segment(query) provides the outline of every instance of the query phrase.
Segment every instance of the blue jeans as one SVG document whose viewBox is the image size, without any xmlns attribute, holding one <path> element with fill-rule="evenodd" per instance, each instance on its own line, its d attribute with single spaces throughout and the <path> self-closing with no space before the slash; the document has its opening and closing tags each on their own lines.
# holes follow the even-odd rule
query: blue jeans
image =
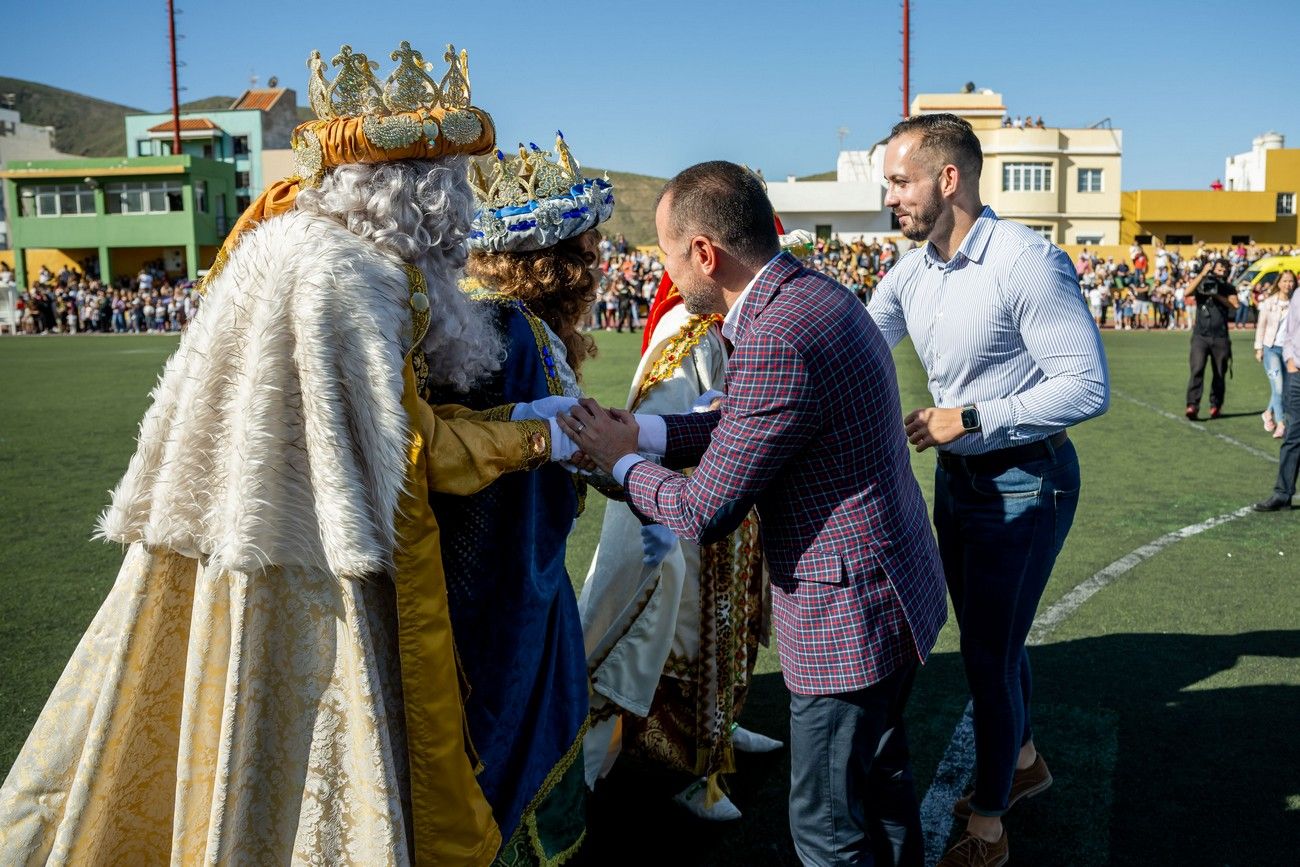
<svg viewBox="0 0 1300 867">
<path fill-rule="evenodd" d="M 976 763 L 972 810 L 982 815 L 1000 816 L 1007 810 L 1012 779 L 1020 748 L 1032 738 L 1030 711 L 1032 679 L 1025 643 L 1042 594 L 1073 521 L 1079 497 L 1080 475 L 1075 447 L 1068 440 L 1056 449 L 1044 443 L 1051 456 L 1020 463 L 996 474 L 973 472 L 967 467 L 939 466 L 936 471 L 935 522 L 941 556 L 960 631 L 960 647 L 974 708 Z"/>
<path fill-rule="evenodd" d="M 1283 397 L 1287 374 L 1283 358 L 1283 352 L 1282 347 L 1274 346 L 1263 348 L 1263 361 L 1264 369 L 1270 385 L 1271 394 L 1268 409 L 1275 421 L 1281 423 L 1284 419 L 1284 406 Z"/>
<path fill-rule="evenodd" d="M 1296 493 L 1297 478 L 1300 474 L 1300 373 L 1288 373 L 1286 387 L 1286 434 L 1282 441 L 1279 456 L 1279 470 L 1274 490 L 1275 497 L 1290 500 Z"/>
</svg>

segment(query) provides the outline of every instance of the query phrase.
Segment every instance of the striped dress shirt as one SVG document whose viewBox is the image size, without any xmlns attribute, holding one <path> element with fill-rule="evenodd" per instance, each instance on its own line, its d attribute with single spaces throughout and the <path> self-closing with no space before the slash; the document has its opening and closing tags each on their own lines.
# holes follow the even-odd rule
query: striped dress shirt
<svg viewBox="0 0 1300 867">
<path fill-rule="evenodd" d="M 867 308 L 891 347 L 909 333 L 926 371 L 934 406 L 945 408 L 975 405 L 983 430 L 963 435 L 943 449 L 954 454 L 976 454 L 1044 439 L 1072 425 L 1104 413 L 1109 403 L 1109 377 L 1100 335 L 1081 294 L 1073 264 L 1066 253 L 1023 225 L 1000 219 L 986 206 L 954 255 L 944 263 L 929 244 L 904 256 L 879 284 Z"/>
</svg>

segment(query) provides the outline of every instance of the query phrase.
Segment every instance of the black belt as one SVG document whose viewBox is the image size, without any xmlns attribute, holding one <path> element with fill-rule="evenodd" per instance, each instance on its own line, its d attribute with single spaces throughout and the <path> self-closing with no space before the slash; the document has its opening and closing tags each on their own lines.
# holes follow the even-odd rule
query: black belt
<svg viewBox="0 0 1300 867">
<path fill-rule="evenodd" d="M 1046 439 L 979 454 L 967 455 L 955 454 L 939 451 L 938 458 L 940 466 L 949 471 L 962 470 L 971 474 L 996 475 L 1010 468 L 1024 463 L 1053 458 L 1055 454 L 1068 440 L 1067 431 L 1062 431 Z"/>
</svg>

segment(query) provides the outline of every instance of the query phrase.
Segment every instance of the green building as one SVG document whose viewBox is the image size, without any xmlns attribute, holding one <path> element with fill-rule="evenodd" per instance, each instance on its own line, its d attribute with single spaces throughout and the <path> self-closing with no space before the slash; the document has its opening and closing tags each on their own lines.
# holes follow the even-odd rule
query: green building
<svg viewBox="0 0 1300 867">
<path fill-rule="evenodd" d="M 228 162 L 183 155 L 136 158 L 86 158 L 40 161 L 10 161 L 1 172 L 8 201 L 17 204 L 10 216 L 10 237 L 16 281 L 25 288 L 43 264 L 54 274 L 65 265 L 91 273 L 97 269 L 104 282 L 135 275 L 145 263 L 160 260 L 170 277 L 196 279 L 200 267 L 211 262 L 237 216 L 235 167 Z"/>
</svg>

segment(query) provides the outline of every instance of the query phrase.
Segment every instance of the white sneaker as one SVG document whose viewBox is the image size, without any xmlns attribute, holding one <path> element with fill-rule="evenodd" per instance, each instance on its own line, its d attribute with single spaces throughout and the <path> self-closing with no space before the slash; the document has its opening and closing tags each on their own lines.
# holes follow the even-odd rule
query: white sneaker
<svg viewBox="0 0 1300 867">
<path fill-rule="evenodd" d="M 736 751 L 747 753 L 767 753 L 781 749 L 785 744 L 781 741 L 746 729 L 734 723 L 731 731 L 733 746 Z"/>
<path fill-rule="evenodd" d="M 711 806 L 706 806 L 707 780 L 701 778 L 673 797 L 674 801 L 682 806 L 694 815 L 704 820 L 717 822 L 737 820 L 742 817 L 741 812 L 725 794 Z"/>
</svg>

